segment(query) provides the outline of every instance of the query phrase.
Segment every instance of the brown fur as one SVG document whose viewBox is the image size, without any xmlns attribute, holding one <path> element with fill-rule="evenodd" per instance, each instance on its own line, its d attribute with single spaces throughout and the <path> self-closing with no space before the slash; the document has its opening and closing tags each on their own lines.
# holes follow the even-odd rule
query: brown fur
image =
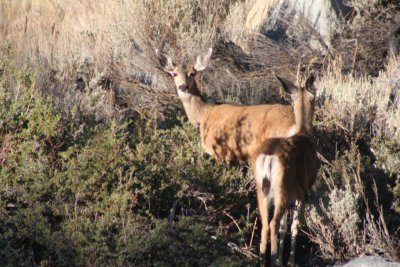
<svg viewBox="0 0 400 267">
<path fill-rule="evenodd" d="M 288 108 L 290 106 L 276 105 L 266 105 L 244 106 L 224 104 L 216 106 L 210 107 L 202 118 L 200 126 L 200 132 L 202 143 L 207 153 L 215 157 L 226 161 L 247 160 L 256 150 L 259 146 L 262 140 L 270 137 L 279 136 L 285 136 L 293 125 L 293 117 L 292 110 Z"/>
<path fill-rule="evenodd" d="M 264 259 L 269 231 L 271 231 L 271 246 L 272 264 L 274 265 L 279 256 L 279 264 L 282 264 L 282 251 L 278 251 L 278 230 L 281 219 L 285 215 L 289 201 L 295 200 L 301 203 L 304 199 L 309 189 L 314 182 L 318 168 L 317 164 L 318 162 L 315 145 L 312 136 L 312 120 L 314 111 L 313 102 L 314 95 L 303 88 L 298 88 L 289 82 L 278 77 L 285 89 L 291 92 L 296 123 L 296 134 L 287 138 L 271 138 L 264 141 L 252 156 L 250 161 L 256 182 L 258 203 L 262 226 L 260 250 L 263 261 Z M 296 221 L 292 230 L 292 244 L 289 264 L 294 265 L 294 252 L 298 221 Z M 268 221 L 268 211 L 270 204 L 270 198 L 274 206 L 274 212 L 273 217 L 270 223 Z M 314 81 L 314 77 L 310 77 L 306 83 L 307 89 L 311 89 Z"/>
<path fill-rule="evenodd" d="M 200 133 L 202 145 L 206 152 L 214 157 L 228 162 L 237 161 L 245 161 L 254 153 L 264 139 L 272 137 L 285 137 L 293 134 L 294 118 L 292 107 L 287 105 L 255 105 L 249 106 L 230 104 L 218 104 L 206 102 L 198 89 L 194 78 L 198 71 L 205 69 L 208 65 L 211 54 L 211 48 L 208 52 L 199 56 L 194 67 L 188 67 L 184 65 L 175 65 L 169 56 L 161 53 L 157 53 L 159 60 L 165 71 L 173 75 L 178 94 L 182 102 L 190 122 L 201 131 Z M 187 92 L 182 92 L 184 87 Z"/>
<path fill-rule="evenodd" d="M 307 191 L 312 185 L 315 179 L 315 173 L 317 166 L 316 149 L 313 139 L 309 136 L 301 134 L 296 135 L 288 138 L 271 138 L 266 140 L 260 147 L 256 154 L 274 155 L 278 158 L 284 170 L 284 174 L 281 181 L 281 192 L 286 195 L 284 197 L 286 203 L 290 200 L 303 200 Z"/>
</svg>

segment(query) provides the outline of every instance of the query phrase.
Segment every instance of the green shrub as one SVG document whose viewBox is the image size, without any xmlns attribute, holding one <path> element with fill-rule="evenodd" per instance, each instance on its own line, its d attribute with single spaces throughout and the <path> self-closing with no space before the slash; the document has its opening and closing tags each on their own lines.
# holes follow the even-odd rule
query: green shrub
<svg viewBox="0 0 400 267">
<path fill-rule="evenodd" d="M 376 165 L 380 167 L 390 178 L 387 184 L 393 194 L 392 208 L 400 215 L 400 156 L 400 144 L 398 139 L 389 140 L 381 137 L 377 137 L 372 140 L 371 144 L 371 148 L 373 149 L 376 156 Z"/>
<path fill-rule="evenodd" d="M 25 67 L 15 74 L 19 90 L 18 95 L 10 95 L 4 86 L 0 98 L 0 124 L 0 165 L 0 265 L 11 266 L 66 266 L 99 265 L 165 266 L 218 265 L 238 266 L 252 261 L 239 254 L 232 254 L 227 245 L 229 233 L 232 239 L 239 238 L 239 244 L 245 244 L 255 215 L 254 209 L 246 209 L 249 193 L 245 188 L 248 178 L 243 176 L 240 168 L 226 169 L 224 165 L 203 157 L 196 130 L 186 122 L 180 120 L 164 129 L 155 128 L 156 120 L 138 117 L 132 120 L 114 120 L 96 123 L 92 117 L 75 111 L 68 115 L 55 109 L 51 99 L 40 94 L 32 82 L 34 75 Z M 228 216 L 221 217 L 217 203 L 223 203 L 228 211 L 239 217 L 238 222 L 243 231 L 238 234 L 235 227 L 219 230 L 221 225 L 230 221 Z M 247 212 L 247 218 L 239 214 Z"/>
<path fill-rule="evenodd" d="M 350 260 L 363 253 L 378 255 L 384 255 L 391 260 L 398 260 L 398 239 L 390 234 L 394 229 L 389 232 L 387 223 L 384 215 L 390 213 L 391 194 L 387 187 L 389 177 L 372 165 L 370 159 L 361 154 L 358 146 L 351 144 L 350 149 L 341 154 L 337 154 L 336 158 L 332 163 L 321 166 L 320 175 L 323 179 L 318 182 L 315 187 L 314 205 L 310 206 L 307 212 L 306 218 L 308 235 L 313 242 L 319 245 L 323 257 L 330 262 Z"/>
</svg>

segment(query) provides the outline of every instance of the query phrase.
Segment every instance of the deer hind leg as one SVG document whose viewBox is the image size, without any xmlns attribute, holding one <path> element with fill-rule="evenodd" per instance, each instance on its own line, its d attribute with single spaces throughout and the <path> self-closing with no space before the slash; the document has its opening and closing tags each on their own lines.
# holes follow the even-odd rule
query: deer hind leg
<svg viewBox="0 0 400 267">
<path fill-rule="evenodd" d="M 252 165 L 254 176 L 256 182 L 258 206 L 262 225 L 260 246 L 261 266 L 265 265 L 265 257 L 268 239 L 269 229 L 269 197 L 271 184 L 268 178 L 269 171 L 267 167 L 268 163 L 267 157 L 264 155 L 260 155 L 257 159 Z"/>
<path fill-rule="evenodd" d="M 268 196 L 264 194 L 262 186 L 263 186 L 262 183 L 257 182 L 257 194 L 258 206 L 261 219 L 262 226 L 261 235 L 260 248 L 261 264 L 264 265 L 265 263 L 265 257 L 268 239 L 269 228 L 268 219 L 268 213 L 269 201 Z"/>
<path fill-rule="evenodd" d="M 297 201 L 296 199 L 296 203 L 293 215 L 293 220 L 291 228 L 291 242 L 290 255 L 288 263 L 288 266 L 295 266 L 295 257 L 296 241 L 298 232 L 299 220 L 299 215 L 303 212 L 303 208 L 304 206 L 302 201 Z"/>
<path fill-rule="evenodd" d="M 279 198 L 275 198 L 274 205 L 275 203 L 274 215 L 270 223 L 271 239 L 271 265 L 275 267 L 275 264 L 280 265 L 283 263 L 281 262 L 277 262 L 278 244 L 278 232 L 279 224 L 282 218 L 286 211 L 286 201 L 284 201 L 283 197 L 277 197 Z"/>
<path fill-rule="evenodd" d="M 278 258 L 277 265 L 283 265 L 283 252 L 284 248 L 285 238 L 287 231 L 287 221 L 288 213 L 287 209 L 284 213 L 282 218 L 280 222 L 279 229 L 279 237 L 278 241 L 279 243 L 278 254 Z"/>
</svg>

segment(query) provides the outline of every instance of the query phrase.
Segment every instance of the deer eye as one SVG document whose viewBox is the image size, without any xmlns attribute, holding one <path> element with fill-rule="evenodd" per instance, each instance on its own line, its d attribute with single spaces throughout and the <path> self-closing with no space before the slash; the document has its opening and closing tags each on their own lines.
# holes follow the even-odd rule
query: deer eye
<svg viewBox="0 0 400 267">
<path fill-rule="evenodd" d="M 188 72 L 187 76 L 193 78 L 195 76 L 195 72 Z"/>
<path fill-rule="evenodd" d="M 176 77 L 177 75 L 178 74 L 173 72 L 171 73 L 172 77 Z"/>
</svg>

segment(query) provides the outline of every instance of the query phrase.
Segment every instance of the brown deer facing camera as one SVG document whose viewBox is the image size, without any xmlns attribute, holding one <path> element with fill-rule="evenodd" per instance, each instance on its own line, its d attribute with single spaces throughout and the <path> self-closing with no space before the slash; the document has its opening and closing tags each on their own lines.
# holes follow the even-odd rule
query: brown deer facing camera
<svg viewBox="0 0 400 267">
<path fill-rule="evenodd" d="M 275 233 L 275 225 L 279 226 L 279 221 L 286 209 L 287 201 L 292 198 L 299 200 L 303 200 L 306 190 L 311 186 L 316 167 L 315 147 L 311 138 L 313 109 L 310 93 L 302 88 L 299 89 L 290 82 L 278 77 L 285 90 L 291 93 L 294 100 L 295 117 L 292 106 L 279 104 L 267 105 L 255 105 L 219 104 L 208 102 L 202 97 L 196 83 L 195 78 L 197 73 L 206 69 L 210 62 L 212 51 L 211 47 L 208 51 L 198 56 L 195 63 L 189 66 L 175 64 L 171 57 L 156 50 L 157 57 L 163 69 L 173 77 L 178 94 L 183 104 L 186 113 L 191 124 L 200 130 L 201 143 L 206 152 L 215 158 L 228 162 L 250 160 L 256 181 L 258 201 L 263 228 L 260 249 L 263 260 L 265 255 L 269 227 L 268 220 L 268 208 L 269 198 L 273 197 L 281 203 L 275 202 L 275 211 L 279 213 L 271 222 L 271 233 Z M 314 77 L 310 77 L 305 84 L 308 90 L 313 87 Z M 277 248 L 273 245 L 273 256 L 276 256 Z M 282 188 L 287 191 L 282 194 L 278 191 Z M 277 240 L 276 234 L 270 241 L 274 242 Z M 286 169 L 286 163 L 290 164 L 290 168 Z"/>
<path fill-rule="evenodd" d="M 294 135 L 286 138 L 272 138 L 266 139 L 252 156 L 250 161 L 256 182 L 258 205 L 262 223 L 260 251 L 262 262 L 264 261 L 269 231 L 271 239 L 271 265 L 283 265 L 282 258 L 284 239 L 287 225 L 286 220 L 289 201 L 296 200 L 296 207 L 293 216 L 293 222 L 291 228 L 292 235 L 290 255 L 288 266 L 294 266 L 294 257 L 299 214 L 302 210 L 302 204 L 308 190 L 312 185 L 316 177 L 318 166 L 318 162 L 316 148 L 313 140 L 312 125 L 314 110 L 314 105 L 315 89 L 313 85 L 315 80 L 314 76 L 310 76 L 307 80 L 304 88 L 297 87 L 287 80 L 277 77 L 281 83 L 286 92 L 290 93 L 293 101 L 293 106 L 295 118 L 295 130 Z M 270 204 L 273 204 L 274 208 L 272 220 L 269 223 L 268 216 Z M 280 236 L 278 240 L 278 229 L 281 225 Z"/>
<path fill-rule="evenodd" d="M 253 105 L 249 106 L 232 104 L 218 104 L 207 102 L 201 95 L 196 83 L 195 78 L 197 73 L 206 69 L 209 65 L 212 52 L 211 47 L 208 51 L 198 56 L 195 64 L 189 66 L 183 65 L 176 65 L 172 59 L 167 55 L 156 51 L 160 63 L 164 70 L 173 76 L 178 94 L 182 102 L 190 123 L 200 130 L 201 143 L 206 152 L 215 158 L 228 162 L 243 161 L 247 161 L 265 139 L 272 137 L 287 137 L 293 135 L 294 131 L 294 117 L 292 107 L 288 105 L 282 105 L 278 104 L 270 105 Z"/>
</svg>

